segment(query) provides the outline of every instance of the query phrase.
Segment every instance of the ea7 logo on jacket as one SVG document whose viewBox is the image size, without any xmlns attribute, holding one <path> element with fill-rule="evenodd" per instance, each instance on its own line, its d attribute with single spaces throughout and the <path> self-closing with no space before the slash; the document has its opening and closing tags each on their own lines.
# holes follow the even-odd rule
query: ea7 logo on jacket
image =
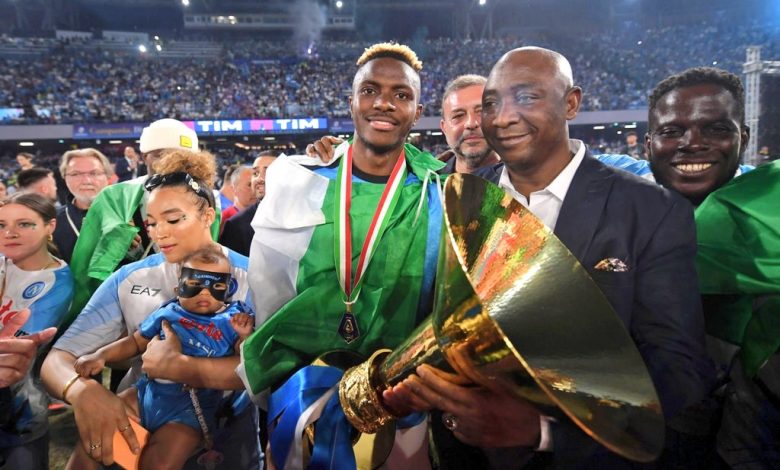
<svg viewBox="0 0 780 470">
<path fill-rule="evenodd" d="M 137 285 L 133 285 L 130 291 L 131 294 L 140 295 L 156 296 L 161 290 L 160 288 L 152 288 L 145 286 Z"/>
</svg>

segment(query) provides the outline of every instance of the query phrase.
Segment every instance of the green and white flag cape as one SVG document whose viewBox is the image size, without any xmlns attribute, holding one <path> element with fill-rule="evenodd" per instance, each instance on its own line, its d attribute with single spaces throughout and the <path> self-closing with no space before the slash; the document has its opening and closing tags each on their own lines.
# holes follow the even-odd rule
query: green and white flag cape
<svg viewBox="0 0 780 470">
<path fill-rule="evenodd" d="M 400 187 L 397 202 L 383 234 L 375 243 L 374 253 L 362 278 L 360 294 L 352 309 L 360 334 L 353 342 L 347 343 L 339 333 L 339 325 L 345 313 L 344 295 L 337 271 L 334 238 L 337 234 L 334 211 L 337 200 L 336 184 L 337 168 L 325 167 L 318 161 L 302 157 L 281 157 L 268 168 L 266 196 L 259 206 L 252 224 L 255 231 L 250 254 L 250 282 L 259 328 L 243 344 L 238 372 L 254 399 L 262 404 L 264 392 L 279 385 L 298 369 L 309 364 L 321 354 L 338 349 L 349 349 L 367 357 L 378 349 L 395 347 L 410 334 L 418 322 L 427 317 L 435 273 L 442 219 L 436 172 L 445 165 L 428 153 L 423 153 L 411 145 L 405 145 L 408 175 Z M 352 227 L 352 271 L 356 269 L 363 244 L 385 184 L 369 183 L 353 177 L 350 216 Z M 337 147 L 335 159 L 343 158 L 349 147 L 348 142 Z M 312 171 L 299 163 L 322 166 Z"/>
<path fill-rule="evenodd" d="M 141 228 L 130 224 L 137 209 L 142 207 L 142 215 L 145 219 L 146 192 L 144 188 L 146 177 L 141 177 L 129 181 L 111 185 L 101 191 L 91 205 L 83 221 L 70 266 L 75 282 L 74 296 L 70 311 L 61 331 L 80 313 L 100 284 L 114 272 L 125 258 L 135 236 Z M 217 218 L 211 227 L 212 237 L 216 240 L 218 234 L 220 219 L 219 207 L 217 209 Z"/>
<path fill-rule="evenodd" d="M 760 167 L 733 180 L 709 196 L 696 210 L 698 246 L 697 268 L 702 296 L 714 295 L 706 303 L 706 327 L 709 334 L 740 346 L 739 355 L 747 376 L 753 376 L 769 356 L 780 349 L 780 160 Z"/>
</svg>

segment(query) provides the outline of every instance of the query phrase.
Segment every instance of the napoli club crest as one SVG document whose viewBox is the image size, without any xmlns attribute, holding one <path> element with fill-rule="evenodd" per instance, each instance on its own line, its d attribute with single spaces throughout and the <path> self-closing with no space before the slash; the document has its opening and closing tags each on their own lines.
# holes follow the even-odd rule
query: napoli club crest
<svg viewBox="0 0 780 470">
<path fill-rule="evenodd" d="M 39 281 L 32 284 L 25 288 L 22 294 L 24 299 L 30 299 L 35 297 L 40 294 L 43 290 L 45 286 L 44 282 Z"/>
</svg>

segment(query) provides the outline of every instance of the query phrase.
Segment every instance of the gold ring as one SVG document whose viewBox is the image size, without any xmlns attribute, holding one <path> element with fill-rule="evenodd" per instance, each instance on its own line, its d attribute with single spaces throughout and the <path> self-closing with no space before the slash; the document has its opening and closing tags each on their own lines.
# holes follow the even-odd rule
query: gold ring
<svg viewBox="0 0 780 470">
<path fill-rule="evenodd" d="M 91 452 L 101 447 L 103 445 L 99 442 L 94 444 L 92 443 L 89 444 L 90 452 Z"/>
<path fill-rule="evenodd" d="M 118 429 L 120 433 L 123 433 L 128 430 L 131 426 L 131 425 L 129 422 L 128 424 Z"/>
</svg>

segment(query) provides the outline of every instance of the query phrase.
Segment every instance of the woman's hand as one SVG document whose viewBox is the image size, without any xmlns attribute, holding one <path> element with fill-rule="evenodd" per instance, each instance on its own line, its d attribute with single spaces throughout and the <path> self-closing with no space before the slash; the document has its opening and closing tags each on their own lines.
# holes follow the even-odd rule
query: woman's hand
<svg viewBox="0 0 780 470">
<path fill-rule="evenodd" d="M 69 390 L 67 397 L 73 407 L 74 415 L 83 448 L 91 458 L 105 465 L 110 465 L 114 462 L 113 453 L 113 437 L 116 431 L 120 431 L 135 455 L 139 455 L 140 451 L 138 440 L 129 422 L 130 416 L 137 418 L 132 410 L 123 403 L 121 399 L 93 380 L 79 379 Z"/>
<path fill-rule="evenodd" d="M 60 398 L 72 405 L 77 426 L 84 450 L 94 459 L 107 465 L 113 462 L 113 451 L 112 446 L 114 433 L 119 430 L 135 454 L 140 452 L 138 440 L 129 424 L 129 416 L 135 416 L 135 412 L 125 406 L 121 400 L 96 381 L 78 377 L 66 390 L 65 385 L 69 383 L 76 373 L 74 369 L 76 358 L 71 353 L 54 348 L 47 356 L 41 368 L 41 378 L 47 390 L 52 396 Z"/>
</svg>

